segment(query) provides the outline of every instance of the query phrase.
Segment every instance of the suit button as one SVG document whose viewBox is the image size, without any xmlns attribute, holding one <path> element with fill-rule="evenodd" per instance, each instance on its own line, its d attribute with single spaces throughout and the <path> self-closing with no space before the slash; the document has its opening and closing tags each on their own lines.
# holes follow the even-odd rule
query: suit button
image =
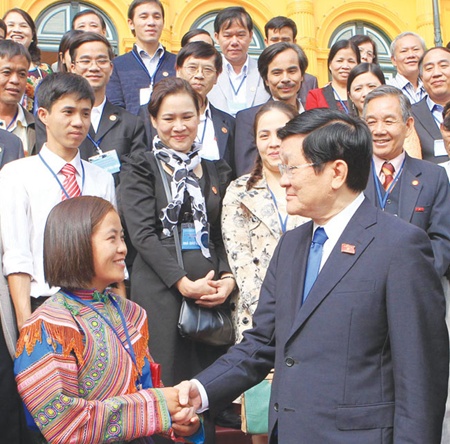
<svg viewBox="0 0 450 444">
<path fill-rule="evenodd" d="M 391 198 L 390 200 L 389 198 L 387 201 L 387 204 L 391 204 L 392 202 Z"/>
<path fill-rule="evenodd" d="M 274 409 L 277 413 L 279 409 L 279 404 L 277 403 L 275 403 L 274 405 Z"/>
<path fill-rule="evenodd" d="M 254 264 L 257 265 L 258 265 L 260 261 L 259 260 L 258 258 L 254 258 L 253 261 Z"/>
<path fill-rule="evenodd" d="M 249 319 L 246 317 L 245 316 L 242 320 L 243 324 L 246 325 L 249 323 Z"/>
<path fill-rule="evenodd" d="M 289 357 L 285 359 L 285 363 L 288 367 L 292 367 L 294 364 L 295 363 L 293 358 Z"/>
</svg>

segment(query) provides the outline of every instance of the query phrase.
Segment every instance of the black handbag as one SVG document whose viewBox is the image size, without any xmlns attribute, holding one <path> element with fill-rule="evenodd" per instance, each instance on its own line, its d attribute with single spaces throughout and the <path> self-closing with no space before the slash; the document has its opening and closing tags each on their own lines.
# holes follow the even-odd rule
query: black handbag
<svg viewBox="0 0 450 444">
<path fill-rule="evenodd" d="M 212 308 L 207 308 L 198 306 L 193 299 L 183 297 L 178 323 L 178 329 L 181 336 L 196 341 L 215 346 L 225 346 L 234 344 L 235 340 L 235 334 L 231 314 L 231 309 L 227 301 L 220 305 Z M 177 227 L 173 231 L 178 264 L 180 267 L 184 268 L 179 235 Z M 170 190 L 165 171 L 164 171 L 159 159 L 156 159 L 159 171 L 161 175 L 168 202 L 172 199 Z"/>
</svg>

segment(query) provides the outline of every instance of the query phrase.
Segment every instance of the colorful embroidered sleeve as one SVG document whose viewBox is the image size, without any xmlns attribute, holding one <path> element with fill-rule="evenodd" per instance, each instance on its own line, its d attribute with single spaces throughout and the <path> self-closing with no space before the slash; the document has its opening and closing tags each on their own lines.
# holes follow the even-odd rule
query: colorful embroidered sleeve
<svg viewBox="0 0 450 444">
<path fill-rule="evenodd" d="M 49 323 L 49 319 L 33 316 L 31 321 L 22 329 L 15 364 L 15 371 L 19 392 L 34 420 L 47 440 L 53 443 L 102 443 L 128 441 L 139 437 L 168 432 L 171 425 L 170 417 L 163 394 L 157 389 L 147 389 L 127 395 L 127 384 L 119 384 L 119 373 L 127 372 L 126 363 L 118 361 L 111 363 L 117 373 L 115 380 L 107 370 L 110 365 L 107 361 L 97 360 L 97 368 L 91 367 L 80 381 L 80 362 L 83 358 L 75 352 L 79 349 L 78 338 L 81 334 L 72 326 L 59 321 L 58 325 Z M 102 400 L 88 400 L 91 386 L 103 386 L 114 387 L 118 395 L 107 397 Z M 61 338 L 62 331 L 65 339 L 61 341 L 71 345 L 69 351 L 54 338 Z M 40 334 L 36 335 L 36 323 Z M 35 345 L 29 346 L 32 341 Z"/>
</svg>

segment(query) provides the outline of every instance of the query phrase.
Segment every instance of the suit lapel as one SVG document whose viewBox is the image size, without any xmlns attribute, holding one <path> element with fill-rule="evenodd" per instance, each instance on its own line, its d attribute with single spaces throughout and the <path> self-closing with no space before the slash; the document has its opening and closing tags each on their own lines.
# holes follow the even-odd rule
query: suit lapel
<svg viewBox="0 0 450 444">
<path fill-rule="evenodd" d="M 306 301 L 301 308 L 297 308 L 295 319 L 288 337 L 288 341 L 296 333 L 330 293 L 354 265 L 373 239 L 373 235 L 368 228 L 376 223 L 376 210 L 369 201 L 365 200 L 358 209 L 344 230 L 333 250 L 318 276 L 316 281 L 310 292 Z M 297 257 L 302 265 L 301 272 L 298 273 L 298 280 L 293 276 L 293 284 L 297 284 L 292 289 L 298 302 L 298 307 L 302 296 L 304 279 L 306 267 L 306 259 L 304 253 L 302 257 Z M 355 253 L 351 254 L 342 252 L 340 247 L 344 244 L 355 246 Z M 311 242 L 311 237 L 308 244 L 308 249 Z"/>
<path fill-rule="evenodd" d="M 400 184 L 398 214 L 400 218 L 409 222 L 411 221 L 422 186 L 422 185 L 419 179 L 421 172 L 416 163 L 412 165 L 410 157 L 406 154 L 404 169 L 401 177 L 400 178 Z"/>
<path fill-rule="evenodd" d="M 120 118 L 115 111 L 114 108 L 108 100 L 107 100 L 104 107 L 101 117 L 99 125 L 98 130 L 94 137 L 94 140 L 98 140 L 101 138 L 115 126 L 120 122 Z M 90 132 L 93 130 L 91 125 Z"/>
<path fill-rule="evenodd" d="M 248 70 L 248 74 L 246 82 L 246 99 L 247 107 L 252 107 L 255 101 L 255 98 L 258 86 L 260 80 L 260 76 L 257 67 L 257 63 L 253 58 L 249 58 Z"/>
<path fill-rule="evenodd" d="M 216 108 L 215 108 L 210 104 L 211 117 L 213 124 L 215 135 L 217 142 L 220 158 L 223 158 L 227 146 L 229 134 L 230 129 L 228 127 L 226 123 L 217 112 Z"/>
<path fill-rule="evenodd" d="M 417 106 L 416 118 L 433 139 L 441 139 L 442 137 L 439 128 L 436 123 L 432 114 L 429 109 L 425 97 Z"/>
<path fill-rule="evenodd" d="M 374 177 L 373 172 L 373 163 L 372 163 L 370 168 L 370 172 L 368 180 L 367 186 L 364 192 L 365 196 L 377 207 L 379 207 L 379 204 L 376 191 L 375 183 L 374 181 L 379 179 Z"/>
</svg>

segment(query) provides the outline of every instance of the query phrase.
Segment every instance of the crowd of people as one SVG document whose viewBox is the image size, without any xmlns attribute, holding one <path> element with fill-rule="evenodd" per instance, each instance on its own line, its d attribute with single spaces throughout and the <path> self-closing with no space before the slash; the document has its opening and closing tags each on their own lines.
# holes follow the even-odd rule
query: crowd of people
<svg viewBox="0 0 450 444">
<path fill-rule="evenodd" d="M 240 6 L 219 10 L 214 23 L 214 36 L 199 28 L 185 34 L 179 54 L 172 54 L 160 43 L 165 17 L 161 0 L 132 0 L 128 10 L 128 23 L 135 40 L 132 51 L 115 58 L 102 16 L 90 8 L 77 14 L 61 41 L 55 64 L 42 63 L 35 24 L 27 12 L 13 7 L 0 20 L 0 218 L 2 270 L 0 285 L 0 442 L 16 444 L 136 442 L 215 442 L 215 425 L 241 428 L 235 400 L 274 369 L 267 434 L 252 436 L 254 444 L 394 443 L 446 444 L 450 439 L 450 402 L 447 406 L 449 350 L 445 299 L 450 296 L 450 48 L 426 48 L 423 38 L 407 30 L 393 39 L 390 50 L 397 75 L 387 80 L 378 63 L 376 42 L 361 34 L 332 44 L 328 58 L 329 82 L 323 86 L 308 71 L 308 58 L 297 42 L 296 22 L 280 15 L 265 24 L 265 48 L 256 60 L 247 53 L 253 36 L 253 18 Z M 184 299 L 204 309 L 231 308 L 236 346 L 212 345 L 182 336 L 177 327 Z"/>
</svg>

